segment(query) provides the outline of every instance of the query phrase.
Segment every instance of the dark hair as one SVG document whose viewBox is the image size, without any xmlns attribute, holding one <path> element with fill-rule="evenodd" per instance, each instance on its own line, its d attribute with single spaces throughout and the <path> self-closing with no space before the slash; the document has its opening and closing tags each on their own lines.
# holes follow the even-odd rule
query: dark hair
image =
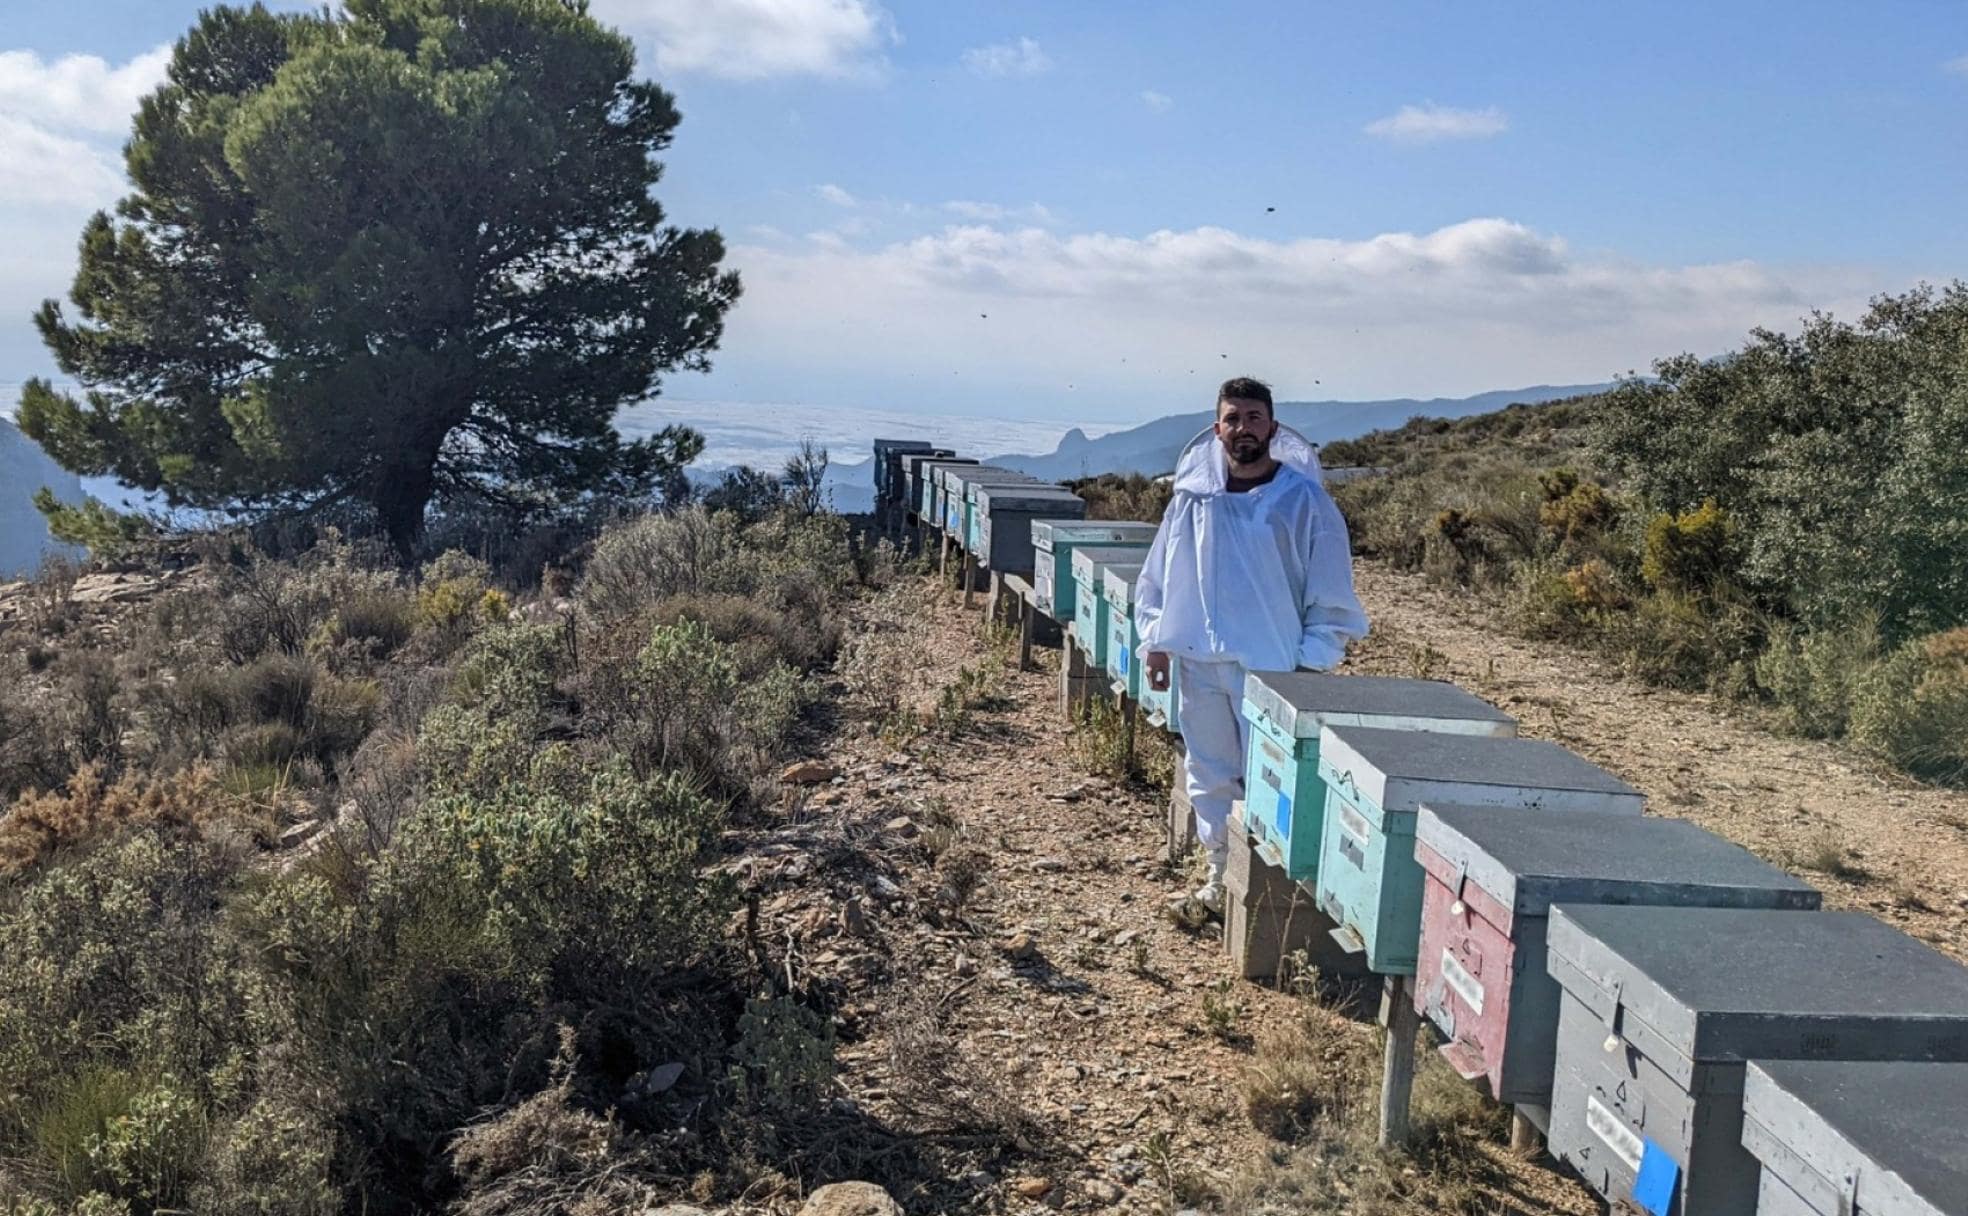
<svg viewBox="0 0 1968 1216">
<path fill-rule="evenodd" d="M 1251 377 L 1234 377 L 1224 382 L 1219 390 L 1217 401 L 1218 406 L 1224 401 L 1233 399 L 1262 401 L 1266 406 L 1268 412 L 1275 414 L 1271 389 L 1264 383 Z"/>
</svg>

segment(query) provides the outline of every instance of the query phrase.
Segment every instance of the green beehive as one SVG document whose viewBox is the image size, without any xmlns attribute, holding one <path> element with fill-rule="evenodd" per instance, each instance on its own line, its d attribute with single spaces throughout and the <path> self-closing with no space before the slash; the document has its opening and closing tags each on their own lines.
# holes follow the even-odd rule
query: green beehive
<svg viewBox="0 0 1968 1216">
<path fill-rule="evenodd" d="M 1136 655 L 1140 640 L 1133 616 L 1134 584 L 1142 568 L 1140 562 L 1118 563 L 1105 565 L 1102 576 L 1107 637 L 1103 662 L 1105 671 L 1116 680 L 1116 689 L 1131 699 L 1140 700 L 1142 679 L 1140 664 Z"/>
<path fill-rule="evenodd" d="M 1111 565 L 1132 566 L 1134 575 L 1140 570 L 1141 552 L 1138 548 L 1118 546 L 1081 546 L 1074 550 L 1072 558 L 1075 604 L 1073 621 L 1075 636 L 1092 666 L 1098 671 L 1106 670 L 1108 623 L 1104 579 L 1106 568 Z"/>
<path fill-rule="evenodd" d="M 1039 609 L 1062 624 L 1075 621 L 1076 586 L 1072 561 L 1074 552 L 1081 547 L 1130 548 L 1144 553 L 1152 543 L 1158 525 L 1130 521 L 1034 520 L 1031 525 L 1033 547 L 1035 552 L 1034 591 Z"/>
</svg>

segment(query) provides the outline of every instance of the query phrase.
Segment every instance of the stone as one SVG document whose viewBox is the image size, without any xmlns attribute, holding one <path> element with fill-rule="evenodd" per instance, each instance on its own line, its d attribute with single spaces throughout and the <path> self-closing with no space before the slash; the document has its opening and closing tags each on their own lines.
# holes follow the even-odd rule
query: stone
<svg viewBox="0 0 1968 1216">
<path fill-rule="evenodd" d="M 1013 934 L 1006 940 L 1004 951 L 1007 956 L 1017 961 L 1029 960 L 1037 954 L 1036 942 L 1031 933 L 1021 931 Z"/>
<path fill-rule="evenodd" d="M 674 1203 L 652 1208 L 644 1208 L 641 1216 L 711 1216 L 705 1209 L 690 1204 Z"/>
<path fill-rule="evenodd" d="M 278 847 L 283 849 L 297 846 L 314 836 L 322 826 L 321 819 L 309 819 L 294 824 L 285 829 L 279 838 Z"/>
<path fill-rule="evenodd" d="M 842 904 L 840 912 L 840 927 L 844 933 L 857 936 L 866 933 L 868 926 L 867 918 L 862 903 L 859 899 L 851 899 Z"/>
<path fill-rule="evenodd" d="M 803 760 L 790 765 L 781 773 L 781 783 L 791 785 L 818 785 L 832 782 L 838 774 L 838 770 L 830 763 L 820 760 Z"/>
<path fill-rule="evenodd" d="M 1024 1176 L 1013 1181 L 1012 1188 L 1015 1192 L 1026 1199 L 1037 1200 L 1044 1198 L 1053 1188 L 1053 1183 L 1047 1178 L 1036 1176 Z"/>
<path fill-rule="evenodd" d="M 1120 1187 L 1103 1179 L 1095 1179 L 1086 1183 L 1084 1189 L 1088 1199 L 1100 1206 L 1107 1207 L 1119 1202 L 1124 1194 Z"/>
<path fill-rule="evenodd" d="M 884 826 L 884 830 L 888 832 L 903 835 L 916 835 L 916 827 L 913 820 L 907 816 L 900 816 L 888 821 Z"/>
<path fill-rule="evenodd" d="M 134 602 L 151 598 L 162 586 L 158 579 L 136 574 L 90 574 L 77 579 L 70 591 L 70 600 L 83 604 L 110 604 Z"/>
<path fill-rule="evenodd" d="M 814 1191 L 800 1210 L 799 1216 L 905 1216 L 904 1209 L 882 1187 L 866 1182 L 846 1182 L 827 1185 Z"/>
</svg>

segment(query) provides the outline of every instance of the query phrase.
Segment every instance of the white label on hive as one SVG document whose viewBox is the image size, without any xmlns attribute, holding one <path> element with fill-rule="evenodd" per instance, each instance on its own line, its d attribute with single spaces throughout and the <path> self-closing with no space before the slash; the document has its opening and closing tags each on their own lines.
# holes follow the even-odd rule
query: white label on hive
<svg viewBox="0 0 1968 1216">
<path fill-rule="evenodd" d="M 1633 1131 L 1595 1096 L 1587 1095 L 1586 1120 L 1588 1128 L 1611 1149 L 1627 1166 L 1629 1170 L 1638 1171 L 1644 1149 L 1642 1138 Z"/>
<path fill-rule="evenodd" d="M 1370 843 L 1370 828 L 1366 820 L 1348 804 L 1340 802 L 1340 822 L 1342 829 L 1355 838 L 1363 846 Z"/>
<path fill-rule="evenodd" d="M 1447 984 L 1475 1014 L 1480 1015 L 1483 1009 L 1484 987 L 1467 970 L 1454 955 L 1451 950 L 1445 948 L 1442 954 L 1442 974 Z"/>
</svg>

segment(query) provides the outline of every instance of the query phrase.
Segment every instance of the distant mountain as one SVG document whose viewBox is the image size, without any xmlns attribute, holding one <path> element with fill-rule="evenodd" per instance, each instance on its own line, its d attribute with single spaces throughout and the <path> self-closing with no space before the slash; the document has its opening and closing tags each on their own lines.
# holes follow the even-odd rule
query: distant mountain
<svg viewBox="0 0 1968 1216">
<path fill-rule="evenodd" d="M 1112 473 L 1162 474 L 1171 471 L 1182 447 L 1213 420 L 1210 412 L 1167 416 L 1131 429 L 1089 438 L 1077 428 L 1066 433 L 1052 453 L 1041 455 L 1001 455 L 989 460 L 1050 481 Z M 1318 444 L 1353 438 L 1377 430 L 1398 427 L 1416 416 L 1454 418 L 1491 412 L 1516 403 L 1536 403 L 1603 391 L 1613 385 L 1542 386 L 1489 392 L 1461 399 L 1402 399 L 1356 402 L 1277 402 L 1277 417 Z"/>
<path fill-rule="evenodd" d="M 32 504 L 33 495 L 42 487 L 50 487 L 63 502 L 79 503 L 83 495 L 79 478 L 59 467 L 9 419 L 0 415 L 0 582 L 34 572 L 44 557 L 58 553 L 75 554 L 80 552 L 51 538 L 45 521 Z"/>
</svg>

